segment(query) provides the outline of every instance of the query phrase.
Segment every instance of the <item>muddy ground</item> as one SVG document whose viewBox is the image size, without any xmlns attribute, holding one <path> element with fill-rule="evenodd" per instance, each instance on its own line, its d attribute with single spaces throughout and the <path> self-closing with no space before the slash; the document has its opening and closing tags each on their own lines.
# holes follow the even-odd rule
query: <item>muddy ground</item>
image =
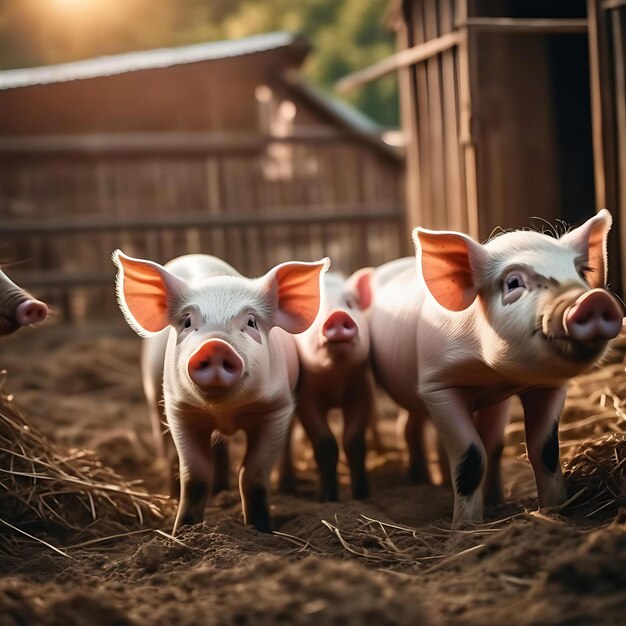
<svg viewBox="0 0 626 626">
<path fill-rule="evenodd" d="M 44 545 L 12 537 L 0 552 L 0 625 L 260 624 L 333 624 L 567 625 L 624 624 L 626 619 L 626 514 L 605 511 L 589 516 L 589 510 L 537 515 L 531 476 L 517 429 L 512 427 L 505 452 L 506 504 L 487 511 L 485 526 L 460 532 L 451 532 L 452 494 L 447 487 L 410 485 L 404 477 L 404 452 L 397 441 L 389 404 L 382 402 L 380 423 L 384 452 L 369 452 L 373 496 L 362 502 L 349 501 L 345 464 L 341 466 L 342 502 L 319 505 L 315 500 L 315 473 L 310 450 L 303 442 L 298 445 L 298 496 L 273 495 L 272 510 L 276 534 L 265 535 L 243 525 L 238 493 L 235 489 L 218 494 L 201 525 L 183 528 L 176 541 L 151 530 L 68 550 L 64 557 Z M 150 490 L 163 490 L 159 469 L 153 459 L 150 426 L 142 395 L 138 365 L 139 340 L 123 331 L 93 340 L 76 331 L 61 333 L 37 329 L 0 345 L 0 366 L 9 370 L 3 392 L 12 394 L 28 420 L 61 446 L 93 448 L 104 462 L 129 479 L 142 479 Z M 45 536 L 51 544 L 62 545 L 59 537 Z M 167 533 L 171 528 L 171 517 L 161 526 Z"/>
</svg>

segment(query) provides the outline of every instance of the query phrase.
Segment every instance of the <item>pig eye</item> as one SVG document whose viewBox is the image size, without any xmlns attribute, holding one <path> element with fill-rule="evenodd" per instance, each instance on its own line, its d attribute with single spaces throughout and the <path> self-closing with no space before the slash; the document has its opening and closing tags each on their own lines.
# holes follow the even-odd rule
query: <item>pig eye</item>
<svg viewBox="0 0 626 626">
<path fill-rule="evenodd" d="M 350 309 L 354 309 L 356 305 L 355 304 L 354 300 L 351 298 L 347 298 L 346 301 L 346 306 Z"/>
<path fill-rule="evenodd" d="M 183 328 L 186 329 L 190 328 L 192 324 L 191 318 L 188 314 L 184 319 L 183 324 Z"/>
<path fill-rule="evenodd" d="M 507 275 L 504 280 L 503 291 L 504 301 L 505 305 L 516 301 L 522 294 L 526 287 L 523 276 L 519 272 L 514 272 Z"/>
<path fill-rule="evenodd" d="M 248 318 L 247 326 L 254 329 L 258 331 L 258 328 L 256 320 L 254 316 L 252 315 Z"/>
<path fill-rule="evenodd" d="M 589 275 L 592 271 L 592 269 L 590 265 L 586 264 L 582 264 L 582 265 L 577 266 L 577 271 L 581 278 L 586 281 L 588 280 Z"/>
</svg>

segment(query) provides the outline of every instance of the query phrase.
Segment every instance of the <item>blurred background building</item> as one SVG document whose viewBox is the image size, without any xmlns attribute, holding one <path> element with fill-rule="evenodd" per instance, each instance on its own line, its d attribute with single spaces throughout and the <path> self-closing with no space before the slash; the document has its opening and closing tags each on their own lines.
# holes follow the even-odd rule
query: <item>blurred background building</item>
<svg viewBox="0 0 626 626">
<path fill-rule="evenodd" d="M 608 207 L 616 219 L 611 242 L 611 286 L 624 293 L 622 244 L 626 242 L 626 102 L 624 44 L 626 0 L 305 0 L 295 3 L 290 0 L 126 0 L 123 5 L 99 0 L 5 0 L 0 13 L 0 131 L 0 217 L 5 259 L 16 262 L 11 275 L 57 306 L 66 320 L 113 319 L 115 312 L 109 254 L 115 247 L 160 261 L 191 251 L 220 255 L 247 275 L 259 275 L 286 258 L 313 259 L 329 254 L 337 268 L 348 272 L 410 253 L 409 229 L 416 225 L 465 231 L 484 241 L 494 229 L 580 222 L 598 208 Z"/>
</svg>

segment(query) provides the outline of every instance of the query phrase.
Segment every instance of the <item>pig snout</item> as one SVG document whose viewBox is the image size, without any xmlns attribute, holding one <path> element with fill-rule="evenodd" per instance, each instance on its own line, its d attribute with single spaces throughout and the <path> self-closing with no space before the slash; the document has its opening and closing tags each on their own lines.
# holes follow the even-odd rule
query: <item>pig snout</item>
<svg viewBox="0 0 626 626">
<path fill-rule="evenodd" d="M 338 310 L 330 314 L 323 325 L 322 330 L 323 335 L 329 343 L 336 343 L 349 342 L 357 336 L 358 332 L 357 324 L 351 316 L 344 311 Z"/>
<path fill-rule="evenodd" d="M 205 342 L 189 360 L 188 365 L 188 372 L 191 379 L 195 384 L 204 389 L 227 388 L 231 387 L 240 380 L 244 369 L 244 364 L 242 359 L 232 347 L 227 342 L 220 339 L 212 339 Z"/>
<path fill-rule="evenodd" d="M 15 310 L 15 318 L 20 327 L 44 321 L 47 317 L 48 311 L 46 304 L 40 301 L 30 298 L 20 303 Z"/>
<path fill-rule="evenodd" d="M 603 340 L 607 341 L 617 336 L 622 328 L 623 313 L 616 299 L 606 291 L 602 289 L 595 289 L 581 295 L 565 313 L 563 319 L 563 326 L 568 336 L 579 342 L 587 342 Z"/>
</svg>

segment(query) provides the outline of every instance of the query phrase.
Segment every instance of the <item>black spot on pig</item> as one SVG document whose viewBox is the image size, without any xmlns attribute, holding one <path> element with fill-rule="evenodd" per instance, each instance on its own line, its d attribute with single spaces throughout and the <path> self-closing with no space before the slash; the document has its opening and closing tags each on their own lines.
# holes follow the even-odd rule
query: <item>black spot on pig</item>
<svg viewBox="0 0 626 626">
<path fill-rule="evenodd" d="M 471 443 L 457 468 L 456 486 L 459 493 L 464 496 L 471 496 L 480 484 L 482 478 L 484 466 L 481 452 L 475 443 Z"/>
<path fill-rule="evenodd" d="M 552 474 L 556 472 L 558 466 L 559 458 L 558 424 L 558 422 L 555 422 L 552 429 L 545 442 L 542 449 L 542 461 L 546 470 Z"/>
</svg>

